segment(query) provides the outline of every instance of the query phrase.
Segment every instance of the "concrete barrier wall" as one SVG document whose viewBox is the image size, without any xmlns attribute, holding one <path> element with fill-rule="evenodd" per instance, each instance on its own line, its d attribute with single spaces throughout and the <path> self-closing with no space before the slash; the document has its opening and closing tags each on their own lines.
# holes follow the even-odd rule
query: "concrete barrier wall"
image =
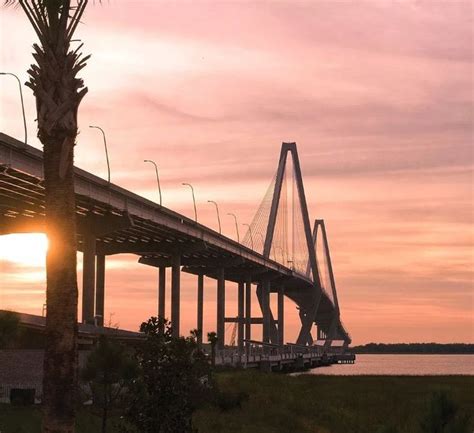
<svg viewBox="0 0 474 433">
<path fill-rule="evenodd" d="M 37 398 L 42 395 L 43 366 L 44 354 L 44 350 L 30 350 L 12 349 L 10 350 L 0 350 L 0 402 L 9 402 L 10 389 L 15 388 L 25 389 L 26 388 L 35 388 Z M 81 368 L 85 365 L 89 351 L 79 351 L 79 367 Z"/>
</svg>

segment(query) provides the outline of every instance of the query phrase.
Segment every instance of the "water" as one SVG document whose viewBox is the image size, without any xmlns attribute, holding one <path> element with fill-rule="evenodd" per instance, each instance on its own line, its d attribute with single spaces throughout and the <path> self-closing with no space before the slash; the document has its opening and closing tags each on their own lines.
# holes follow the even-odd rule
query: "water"
<svg viewBox="0 0 474 433">
<path fill-rule="evenodd" d="M 377 355 L 361 354 L 356 356 L 356 360 L 355 364 L 338 364 L 325 367 L 316 368 L 309 371 L 309 374 L 324 375 L 474 375 L 474 355 Z"/>
</svg>

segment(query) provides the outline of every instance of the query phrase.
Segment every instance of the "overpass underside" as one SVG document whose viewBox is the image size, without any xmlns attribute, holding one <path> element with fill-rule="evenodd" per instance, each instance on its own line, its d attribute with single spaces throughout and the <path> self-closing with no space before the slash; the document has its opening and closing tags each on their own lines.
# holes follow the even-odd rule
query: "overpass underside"
<svg viewBox="0 0 474 433">
<path fill-rule="evenodd" d="M 112 184 L 76 167 L 75 178 L 77 231 L 77 247 L 83 254 L 82 322 L 103 325 L 105 298 L 106 256 L 127 253 L 136 255 L 139 263 L 158 268 L 158 315 L 165 317 L 164 304 L 169 290 L 171 298 L 171 320 L 175 336 L 180 334 L 180 318 L 181 272 L 197 275 L 197 329 L 202 332 L 204 276 L 217 281 L 217 331 L 220 348 L 224 347 L 225 322 L 237 322 L 237 338 L 239 350 L 243 350 L 245 340 L 251 340 L 253 325 L 263 325 L 263 342 L 284 345 L 284 297 L 291 299 L 299 308 L 302 325 L 299 343 L 305 345 L 312 343 L 311 326 L 317 324 L 319 338 L 338 339 L 350 344 L 350 337 L 341 323 L 338 308 L 321 284 L 308 276 L 246 246 L 230 239 L 186 217 Z M 0 235 L 14 233 L 45 232 L 45 213 L 42 162 L 42 152 L 0 133 Z M 238 283 L 238 317 L 226 317 L 226 281 Z M 251 298 L 255 290 L 262 312 L 260 317 L 251 317 Z M 274 315 L 270 307 L 270 293 L 275 293 L 278 299 L 278 311 Z M 166 282 L 166 268 L 171 268 L 171 282 Z"/>
</svg>

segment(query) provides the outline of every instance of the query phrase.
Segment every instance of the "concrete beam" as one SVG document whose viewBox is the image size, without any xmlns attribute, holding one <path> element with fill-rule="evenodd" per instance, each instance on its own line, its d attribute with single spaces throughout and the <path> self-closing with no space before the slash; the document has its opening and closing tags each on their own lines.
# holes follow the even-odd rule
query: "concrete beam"
<svg viewBox="0 0 474 433">
<path fill-rule="evenodd" d="M 261 292 L 261 299 L 263 319 L 263 341 L 269 344 L 270 340 L 270 325 L 271 327 L 270 320 L 271 322 L 270 313 L 270 302 L 269 281 L 263 281 L 259 287 L 259 289 Z"/>
<path fill-rule="evenodd" d="M 203 336 L 203 307 L 204 303 L 203 299 L 204 293 L 204 275 L 199 273 L 198 278 L 198 282 L 197 305 L 197 326 L 198 334 L 197 341 L 200 348 L 202 346 Z"/>
<path fill-rule="evenodd" d="M 238 348 L 240 354 L 243 350 L 244 330 L 244 282 L 242 281 L 238 283 L 238 329 L 237 327 L 238 335 Z"/>
<path fill-rule="evenodd" d="M 166 297 L 166 267 L 160 267 L 158 274 L 158 316 L 165 320 L 166 317 L 165 305 Z"/>
<path fill-rule="evenodd" d="M 119 215 L 108 213 L 101 215 L 90 213 L 86 216 L 77 216 L 76 220 L 77 230 L 78 234 L 83 234 L 84 236 L 91 235 L 95 235 L 96 238 L 121 230 L 134 226 L 133 220 L 129 214 L 125 212 L 123 215 Z M 102 254 L 106 255 L 106 251 L 101 251 L 98 247 L 98 251 Z"/>
<path fill-rule="evenodd" d="M 94 313 L 95 291 L 95 261 L 96 249 L 95 251 L 96 241 L 95 236 L 89 235 L 84 237 L 83 266 L 83 285 L 82 318 L 82 323 L 94 324 Z"/>
<path fill-rule="evenodd" d="M 284 344 L 284 288 L 280 287 L 278 291 L 278 302 L 277 300 L 278 308 L 278 344 L 281 346 L 285 345 Z"/>
<path fill-rule="evenodd" d="M 225 344 L 225 272 L 223 267 L 219 271 L 217 281 L 217 335 L 218 339 L 217 346 L 218 349 L 223 349 Z"/>
<path fill-rule="evenodd" d="M 247 278 L 245 284 L 245 339 L 250 340 L 251 340 L 251 287 L 252 279 L 250 275 L 247 275 Z"/>
<path fill-rule="evenodd" d="M 45 233 L 45 221 L 43 216 L 36 215 L 31 217 L 21 216 L 17 216 L 13 218 L 0 215 L 0 235 L 3 235 L 17 233 Z"/>
<path fill-rule="evenodd" d="M 181 256 L 174 256 L 173 259 L 172 270 L 171 293 L 171 315 L 172 333 L 173 337 L 180 337 L 180 276 Z"/>
<path fill-rule="evenodd" d="M 182 256 L 186 254 L 191 254 L 206 251 L 207 249 L 207 244 L 201 241 L 181 243 L 159 242 L 145 242 L 140 241 L 136 242 L 128 242 L 120 244 L 106 244 L 104 243 L 102 247 L 107 254 L 117 254 L 122 253 L 141 254 L 145 255 L 155 253 L 172 257 L 177 255 Z M 162 258 L 144 257 L 138 262 L 146 265 L 158 267 L 164 265 L 170 266 L 171 258 Z M 162 261 L 167 259 L 167 262 Z"/>
<path fill-rule="evenodd" d="M 97 318 L 97 324 L 100 326 L 104 326 L 104 322 L 105 318 L 104 314 L 105 306 L 105 255 L 96 255 L 96 299 L 95 314 Z"/>
</svg>

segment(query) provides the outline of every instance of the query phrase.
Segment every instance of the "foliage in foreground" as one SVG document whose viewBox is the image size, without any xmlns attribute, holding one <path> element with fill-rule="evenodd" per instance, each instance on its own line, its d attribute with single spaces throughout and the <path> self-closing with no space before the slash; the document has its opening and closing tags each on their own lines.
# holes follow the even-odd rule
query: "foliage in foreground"
<svg viewBox="0 0 474 433">
<path fill-rule="evenodd" d="M 137 365 L 131 357 L 125 346 L 119 343 L 102 336 L 97 345 L 90 355 L 84 368 L 81 372 L 81 376 L 82 380 L 88 382 L 92 393 L 93 404 L 101 410 L 102 424 L 101 432 L 106 433 L 107 429 L 107 422 L 110 410 L 119 399 L 126 387 L 131 385 L 133 379 L 137 378 Z"/>
<path fill-rule="evenodd" d="M 200 433 L 404 433 L 425 433 L 422 429 L 422 421 L 435 415 L 437 411 L 430 409 L 434 400 L 439 400 L 440 390 L 448 390 L 448 401 L 454 401 L 460 421 L 469 413 L 474 413 L 474 377 L 440 376 L 413 377 L 367 376 L 313 376 L 309 375 L 293 376 L 274 374 L 265 374 L 254 371 L 235 371 L 215 374 L 220 389 L 233 393 L 234 397 L 218 395 L 214 403 L 197 410 L 193 416 L 193 426 Z M 40 433 L 40 408 L 17 408 L 0 404 L 0 430 L 4 433 Z M 84 407 L 78 414 L 76 433 L 100 433 L 100 418 Z M 122 433 L 117 426 L 122 413 L 116 409 L 112 414 L 109 433 Z M 440 430 L 444 433 L 463 433 L 463 430 Z M 469 425 L 471 433 L 474 427 L 472 418 Z M 439 401 L 433 407 L 439 406 Z"/>
<path fill-rule="evenodd" d="M 198 348 L 195 331 L 188 337 L 176 338 L 172 336 L 172 329 L 170 323 L 162 318 L 153 317 L 141 325 L 140 331 L 146 334 L 146 341 L 137 348 L 137 357 L 140 367 L 139 377 L 130 388 L 130 398 L 128 402 L 125 418 L 127 425 L 123 430 L 129 432 L 152 433 L 189 433 L 193 432 L 192 421 L 193 413 L 202 401 L 206 399 L 209 393 L 209 364 L 203 352 Z"/>
<path fill-rule="evenodd" d="M 0 311 L 0 350 L 2 349 L 9 348 L 16 339 L 16 338 L 19 333 L 19 322 L 20 322 L 18 314 L 8 311 Z"/>
</svg>

